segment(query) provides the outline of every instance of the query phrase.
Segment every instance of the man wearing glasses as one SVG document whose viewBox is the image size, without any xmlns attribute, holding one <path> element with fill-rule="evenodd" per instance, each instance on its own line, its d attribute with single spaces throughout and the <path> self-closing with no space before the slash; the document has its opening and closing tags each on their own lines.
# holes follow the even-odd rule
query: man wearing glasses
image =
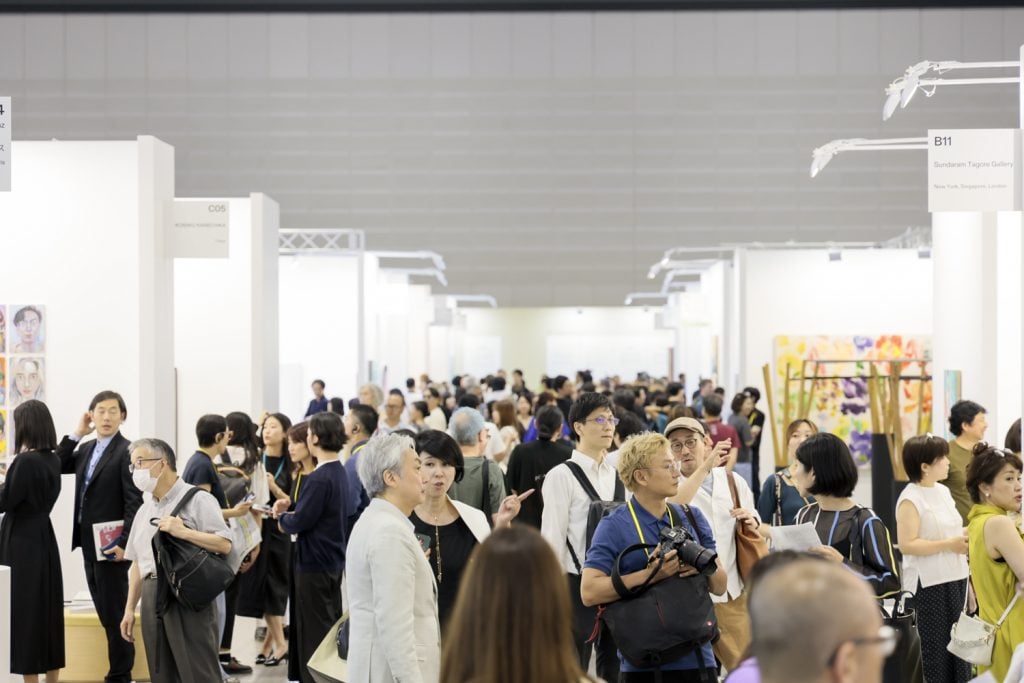
<svg viewBox="0 0 1024 683">
<path fill-rule="evenodd" d="M 728 577 L 726 594 L 712 596 L 721 636 L 714 646 L 715 654 L 724 667 L 731 671 L 739 664 L 750 639 L 744 584 L 740 576 L 736 554 L 735 533 L 737 524 L 745 524 L 754 529 L 760 526 L 760 520 L 754 506 L 753 494 L 745 480 L 719 465 L 721 458 L 706 458 L 707 440 L 704 426 L 695 418 L 681 417 L 666 425 L 665 436 L 669 439 L 671 452 L 680 464 L 682 474 L 685 480 L 673 502 L 689 504 L 699 509 L 710 522 L 716 541 L 720 562 Z M 739 501 L 739 508 L 734 505 L 729 480 L 730 476 L 734 482 Z M 719 453 L 728 453 L 732 444 L 727 440 L 715 446 Z"/>
<path fill-rule="evenodd" d="M 771 571 L 760 582 L 751 600 L 749 611 L 753 638 L 751 650 L 756 659 L 762 683 L 816 683 L 821 682 L 880 683 L 885 659 L 894 652 L 898 641 L 898 632 L 883 624 L 874 594 L 862 579 L 839 565 L 805 558 Z"/>
<path fill-rule="evenodd" d="M 596 608 L 583 605 L 580 591 L 581 571 L 587 549 L 587 525 L 591 502 L 599 501 L 625 501 L 624 488 L 613 467 L 607 462 L 606 455 L 611 446 L 618 419 L 613 416 L 612 405 L 608 398 L 595 392 L 583 392 L 570 408 L 569 419 L 577 444 L 569 460 L 551 469 L 545 477 L 542 492 L 544 506 L 541 523 L 541 533 L 551 545 L 567 573 L 574 610 L 574 625 L 573 634 L 582 667 L 586 670 L 589 666 L 593 645 L 587 642 L 595 624 Z M 618 681 L 619 663 L 616 648 L 609 631 L 603 626 L 597 637 L 597 675 L 608 681 Z"/>
<path fill-rule="evenodd" d="M 218 651 L 219 638 L 216 608 L 213 602 L 196 612 L 169 599 L 165 612 L 158 618 L 154 608 L 158 598 L 157 564 L 152 547 L 152 540 L 158 529 L 212 552 L 227 556 L 231 548 L 231 535 L 215 499 L 201 491 L 185 504 L 176 518 L 169 515 L 191 487 L 177 476 L 175 454 L 168 444 L 158 439 L 142 439 L 130 445 L 131 471 L 136 487 L 152 494 L 137 512 L 141 523 L 133 525 L 124 557 L 133 562 L 129 573 L 129 588 L 120 628 L 121 638 L 132 643 L 136 608 L 141 597 L 147 606 L 142 612 L 142 633 L 150 672 L 154 683 L 185 681 L 215 682 L 221 679 Z M 147 522 L 154 518 L 159 520 L 158 527 Z"/>
</svg>

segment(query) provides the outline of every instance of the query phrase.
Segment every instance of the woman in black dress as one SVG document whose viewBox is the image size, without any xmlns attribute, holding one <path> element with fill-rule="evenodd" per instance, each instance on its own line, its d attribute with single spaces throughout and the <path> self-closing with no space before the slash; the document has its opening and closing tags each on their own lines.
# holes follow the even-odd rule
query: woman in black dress
<svg viewBox="0 0 1024 683">
<path fill-rule="evenodd" d="M 11 673 L 23 675 L 26 683 L 37 683 L 39 674 L 45 672 L 47 683 L 56 683 L 60 669 L 65 666 L 62 574 L 56 537 L 49 516 L 60 494 L 60 461 L 54 453 L 57 443 L 52 417 L 45 403 L 30 399 L 17 407 L 13 414 L 16 456 L 8 471 L 5 483 L 0 486 L 0 511 L 5 514 L 0 530 L 0 565 L 11 566 Z"/>
</svg>

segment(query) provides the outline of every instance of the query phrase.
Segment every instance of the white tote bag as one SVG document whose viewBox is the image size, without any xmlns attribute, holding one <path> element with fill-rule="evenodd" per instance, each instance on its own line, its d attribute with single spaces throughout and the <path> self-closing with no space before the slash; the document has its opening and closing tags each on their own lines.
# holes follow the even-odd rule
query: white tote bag
<svg viewBox="0 0 1024 683">
<path fill-rule="evenodd" d="M 964 609 L 960 614 L 958 620 L 953 626 L 951 632 L 951 639 L 947 647 L 949 652 L 969 663 L 986 667 L 991 665 L 995 637 L 997 632 L 1018 600 L 1019 593 L 1011 601 L 996 624 L 992 625 L 977 617 L 970 616 L 966 610 L 966 600 Z"/>
</svg>

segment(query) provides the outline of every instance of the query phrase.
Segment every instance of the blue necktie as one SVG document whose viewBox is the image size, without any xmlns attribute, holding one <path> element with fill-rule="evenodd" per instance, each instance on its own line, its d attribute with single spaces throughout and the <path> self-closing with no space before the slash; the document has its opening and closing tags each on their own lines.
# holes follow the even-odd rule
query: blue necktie
<svg viewBox="0 0 1024 683">
<path fill-rule="evenodd" d="M 104 452 L 106 447 L 109 442 L 105 442 L 97 441 L 87 469 L 83 489 L 88 488 L 94 473 L 96 467 Z"/>
</svg>

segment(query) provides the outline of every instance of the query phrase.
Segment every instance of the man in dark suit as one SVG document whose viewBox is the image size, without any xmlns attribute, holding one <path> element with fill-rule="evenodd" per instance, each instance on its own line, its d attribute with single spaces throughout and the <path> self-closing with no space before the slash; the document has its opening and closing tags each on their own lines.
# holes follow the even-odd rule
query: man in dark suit
<svg viewBox="0 0 1024 683">
<path fill-rule="evenodd" d="M 124 400 L 117 392 L 103 390 L 92 399 L 88 411 L 81 418 L 73 434 L 64 437 L 58 448 L 63 473 L 76 475 L 72 547 L 82 549 L 86 577 L 95 608 L 106 633 L 108 645 L 109 671 L 104 681 L 115 683 L 130 683 L 135 654 L 134 645 L 120 637 L 120 625 L 128 595 L 128 570 L 131 563 L 124 560 L 124 553 L 134 517 L 142 501 L 142 494 L 133 482 L 129 467 L 129 440 L 120 434 L 119 428 L 127 416 Z M 94 524 L 123 521 L 123 531 L 97 551 L 93 530 Z M 97 439 L 81 443 L 95 428 Z"/>
</svg>

